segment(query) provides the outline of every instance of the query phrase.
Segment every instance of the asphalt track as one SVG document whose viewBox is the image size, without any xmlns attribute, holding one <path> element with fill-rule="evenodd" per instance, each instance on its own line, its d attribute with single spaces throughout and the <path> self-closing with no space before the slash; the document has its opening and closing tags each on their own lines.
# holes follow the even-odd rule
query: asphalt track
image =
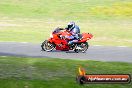
<svg viewBox="0 0 132 88">
<path fill-rule="evenodd" d="M 24 43 L 8 42 L 0 42 L 0 56 L 4 56 L 3 57 L 7 56 L 11 56 L 28 57 L 38 57 L 51 58 L 55 58 L 70 59 L 74 59 L 89 60 L 106 61 L 110 61 L 127 62 L 132 63 L 132 47 L 118 47 L 108 46 L 110 47 L 106 46 L 90 46 L 87 52 L 85 53 L 75 53 L 72 51 L 67 52 L 57 51 L 49 52 L 41 51 L 41 47 L 40 46 L 41 44 Z"/>
</svg>

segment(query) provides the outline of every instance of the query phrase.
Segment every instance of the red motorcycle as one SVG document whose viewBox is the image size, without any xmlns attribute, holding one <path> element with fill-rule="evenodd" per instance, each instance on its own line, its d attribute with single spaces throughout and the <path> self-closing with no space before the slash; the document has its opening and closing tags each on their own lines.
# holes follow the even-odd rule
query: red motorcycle
<svg viewBox="0 0 132 88">
<path fill-rule="evenodd" d="M 47 52 L 51 51 L 55 49 L 56 50 L 67 51 L 72 50 L 78 53 L 79 52 L 84 52 L 82 53 L 86 52 L 89 46 L 87 42 L 87 41 L 93 37 L 93 35 L 89 33 L 85 33 L 79 34 L 79 41 L 72 44 L 73 45 L 68 45 L 68 41 L 71 41 L 65 36 L 71 36 L 71 34 L 67 31 L 62 29 L 62 28 L 58 28 L 54 30 L 50 36 L 50 37 L 49 39 L 44 41 L 41 46 L 41 47 L 43 51 L 47 51 Z"/>
</svg>

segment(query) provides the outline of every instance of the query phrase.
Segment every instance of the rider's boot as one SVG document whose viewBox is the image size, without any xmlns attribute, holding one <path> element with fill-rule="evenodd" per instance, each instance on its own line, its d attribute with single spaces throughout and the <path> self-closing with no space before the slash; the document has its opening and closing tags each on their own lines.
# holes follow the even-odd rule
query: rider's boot
<svg viewBox="0 0 132 88">
<path fill-rule="evenodd" d="M 68 45 L 70 49 L 73 49 L 72 42 L 69 41 Z"/>
</svg>

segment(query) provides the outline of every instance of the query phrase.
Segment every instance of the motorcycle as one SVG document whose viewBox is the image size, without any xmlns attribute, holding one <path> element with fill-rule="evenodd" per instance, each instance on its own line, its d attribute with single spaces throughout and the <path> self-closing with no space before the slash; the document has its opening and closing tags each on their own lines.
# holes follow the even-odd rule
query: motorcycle
<svg viewBox="0 0 132 88">
<path fill-rule="evenodd" d="M 76 52 L 76 53 L 80 52 L 84 52 L 82 53 L 86 52 L 89 46 L 88 42 L 87 41 L 91 39 L 93 36 L 93 35 L 89 33 L 85 33 L 79 34 L 79 38 L 78 42 L 73 43 L 72 45 L 68 45 L 68 41 L 70 41 L 67 37 L 72 35 L 67 31 L 62 29 L 62 28 L 58 28 L 54 30 L 51 34 L 49 39 L 44 41 L 41 46 L 41 47 L 43 51 L 47 51 L 47 52 L 51 51 L 55 49 L 56 50 L 67 51 L 72 50 Z"/>
</svg>

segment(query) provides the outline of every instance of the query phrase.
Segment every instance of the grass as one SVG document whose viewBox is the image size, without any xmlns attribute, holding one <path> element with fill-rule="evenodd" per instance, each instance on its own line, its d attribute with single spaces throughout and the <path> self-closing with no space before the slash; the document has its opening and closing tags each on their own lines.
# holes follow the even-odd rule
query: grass
<svg viewBox="0 0 132 88">
<path fill-rule="evenodd" d="M 50 35 L 51 30 L 57 27 L 65 27 L 69 21 L 74 20 L 80 27 L 82 32 L 88 32 L 93 33 L 94 37 L 90 42 L 91 45 L 99 45 L 118 46 L 132 46 L 132 29 L 131 31 L 132 25 L 132 4 L 131 0 L 105 0 L 101 1 L 95 0 L 84 0 L 86 1 L 78 0 L 73 0 L 75 1 L 67 0 L 68 1 L 63 0 L 59 1 L 55 0 L 34 0 L 30 1 L 24 0 L 1 0 L 0 3 L 0 41 L 7 41 L 26 42 L 39 43 L 43 41 L 45 39 L 49 38 L 49 33 Z"/>
<path fill-rule="evenodd" d="M 47 87 L 52 88 L 70 88 L 68 87 L 75 88 L 88 88 L 86 87 L 93 88 L 116 88 L 130 88 L 132 85 L 132 84 L 104 84 L 91 84 L 82 86 L 76 83 L 75 78 L 77 74 L 78 67 L 81 66 L 85 68 L 88 74 L 121 74 L 131 74 L 132 76 L 132 65 L 131 63 L 113 62 L 105 62 L 93 61 L 89 60 L 87 61 L 71 60 L 55 59 L 37 58 L 29 58 L 11 57 L 0 57 L 0 87 L 3 88 L 43 88 Z"/>
<path fill-rule="evenodd" d="M 30 1 L 24 0 L 1 0 L 0 5 L 0 41 L 11 41 L 24 42 L 28 42 L 39 43 L 48 38 L 51 31 L 53 29 L 56 27 L 65 27 L 66 25 L 69 21 L 74 20 L 80 27 L 82 32 L 88 32 L 93 33 L 94 37 L 90 42 L 91 45 L 99 45 L 118 46 L 132 46 L 132 29 L 131 31 L 132 25 L 132 4 L 131 0 L 105 0 L 101 1 L 95 0 L 84 0 L 86 1 L 78 0 L 73 0 L 75 1 L 67 0 L 68 1 L 63 0 L 59 1 L 55 0 L 34 0 Z"/>
<path fill-rule="evenodd" d="M 0 24 L 4 24 L 6 26 L 1 26 L 0 29 L 0 41 L 11 41 L 24 42 L 41 43 L 44 39 L 48 39 L 51 31 L 55 28 L 58 27 L 65 27 L 65 26 L 67 22 L 65 21 L 54 21 L 48 20 L 42 21 L 44 20 L 39 20 L 31 19 L 33 20 L 23 19 L 25 20 L 20 19 L 14 20 L 4 20 L 0 22 Z M 101 45 L 118 46 L 132 46 L 132 32 L 131 27 L 132 29 L 131 21 L 129 20 L 125 21 L 121 20 L 120 21 L 115 20 L 115 21 L 112 20 L 108 22 L 109 21 L 104 21 L 100 20 L 102 21 L 87 21 L 77 22 L 80 27 L 82 32 L 89 32 L 93 34 L 94 35 L 93 39 L 92 39 L 89 41 L 91 45 Z"/>
<path fill-rule="evenodd" d="M 30 1 L 24 0 L 18 1 L 20 0 L 2 0 L 0 3 L 0 12 L 2 16 L 16 17 L 20 17 L 39 18 L 48 18 L 66 20 L 72 19 L 77 20 L 83 20 L 96 18 L 101 19 L 121 18 L 132 18 L 132 4 L 131 0 L 111 0 L 105 0 L 101 1 L 95 0 L 87 0 L 83 1 L 77 0 L 71 1 L 73 0 L 66 0 L 68 1 L 63 0 L 59 1 L 55 0 L 38 0 L 40 1 L 34 0 Z"/>
</svg>

